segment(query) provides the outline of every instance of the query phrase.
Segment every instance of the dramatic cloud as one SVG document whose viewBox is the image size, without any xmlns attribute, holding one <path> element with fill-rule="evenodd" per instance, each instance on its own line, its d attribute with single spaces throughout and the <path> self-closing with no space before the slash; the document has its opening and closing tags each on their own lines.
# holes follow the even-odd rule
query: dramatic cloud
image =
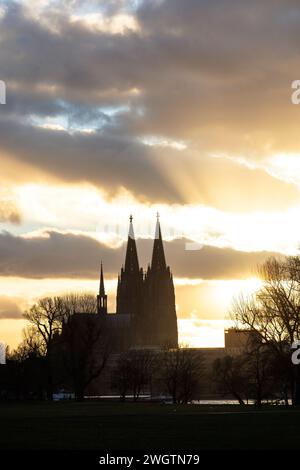
<svg viewBox="0 0 300 470">
<path fill-rule="evenodd" d="M 33 238 L 26 238 L 5 232 L 0 233 L 0 276 L 15 276 L 37 278 L 53 278 L 57 277 L 89 279 L 98 278 L 100 259 L 104 264 L 106 275 L 115 278 L 125 260 L 125 245 L 115 248 L 111 248 L 89 237 L 83 235 L 65 234 L 53 231 L 47 231 L 42 234 Z M 255 275 L 255 266 L 263 261 L 273 253 L 266 252 L 246 253 L 227 248 L 222 249 L 209 246 L 205 246 L 197 251 L 186 251 L 188 240 L 180 239 L 165 243 L 167 260 L 175 277 L 185 278 L 222 279 L 240 279 Z M 141 265 L 146 268 L 151 259 L 153 241 L 140 239 L 137 243 Z"/>
<path fill-rule="evenodd" d="M 18 169 L 22 165 L 68 182 L 87 181 L 112 194 L 124 187 L 138 198 L 152 202 L 201 203 L 231 211 L 242 211 L 283 209 L 299 202 L 298 188 L 271 175 L 272 166 L 268 158 L 281 151 L 300 152 L 298 133 L 300 109 L 290 103 L 290 83 L 298 75 L 298 55 L 300 6 L 294 1 L 283 2 L 267 0 L 250 2 L 232 0 L 221 2 L 167 0 L 150 2 L 88 2 L 85 9 L 77 2 L 63 1 L 64 8 L 59 8 L 56 1 L 35 2 L 35 8 L 30 7 L 30 2 L 4 2 L 5 9 L 1 19 L 0 39 L 1 79 L 7 80 L 8 90 L 7 106 L 1 110 L 0 158 L 8 158 Z M 106 25 L 102 30 L 93 26 L 98 15 Z M 133 28 L 126 25 L 128 14 L 137 25 Z M 119 20 L 121 33 L 109 26 Z M 27 180 L 30 172 L 16 172 Z"/>
<path fill-rule="evenodd" d="M 65 132 L 33 128 L 20 124 L 1 122 L 0 139 L 2 148 L 13 157 L 53 176 L 70 182 L 89 181 L 106 190 L 109 195 L 113 195 L 123 187 L 127 188 L 137 197 L 145 200 L 149 199 L 155 202 L 183 203 L 196 202 L 213 206 L 225 210 L 280 210 L 300 202 L 300 192 L 296 187 L 274 178 L 261 170 L 249 169 L 231 160 L 198 156 L 191 152 L 160 148 L 159 150 L 137 142 L 133 142 L 123 136 L 95 134 L 81 134 L 71 135 Z"/>
</svg>

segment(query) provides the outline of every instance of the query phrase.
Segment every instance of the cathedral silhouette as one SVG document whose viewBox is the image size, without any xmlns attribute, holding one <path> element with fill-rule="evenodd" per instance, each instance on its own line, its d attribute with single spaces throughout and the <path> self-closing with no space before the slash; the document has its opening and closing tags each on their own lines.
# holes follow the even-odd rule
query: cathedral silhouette
<svg viewBox="0 0 300 470">
<path fill-rule="evenodd" d="M 116 301 L 116 313 L 107 313 L 107 296 L 105 292 L 103 269 L 101 262 L 99 294 L 97 296 L 97 310 L 104 322 L 112 342 L 112 346 L 115 351 L 123 351 L 132 348 L 151 348 L 178 347 L 178 341 L 177 320 L 175 302 L 175 294 L 172 274 L 170 268 L 166 263 L 159 216 L 157 218 L 151 263 L 145 273 L 139 263 L 137 250 L 133 227 L 132 216 L 130 216 L 130 220 L 125 262 L 118 277 L 118 281 Z"/>
</svg>

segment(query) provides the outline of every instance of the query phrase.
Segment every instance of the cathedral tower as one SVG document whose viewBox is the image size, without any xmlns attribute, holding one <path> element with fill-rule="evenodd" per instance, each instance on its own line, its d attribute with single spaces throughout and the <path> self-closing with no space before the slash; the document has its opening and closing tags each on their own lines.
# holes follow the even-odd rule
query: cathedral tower
<svg viewBox="0 0 300 470">
<path fill-rule="evenodd" d="M 142 331 L 143 343 L 153 346 L 166 347 L 164 346 L 177 347 L 178 341 L 177 320 L 175 302 L 175 294 L 172 274 L 169 267 L 166 262 L 160 224 L 159 219 L 159 215 L 157 215 L 157 219 L 154 244 L 153 248 L 151 266 L 149 266 L 144 280 L 143 325 Z"/>
<path fill-rule="evenodd" d="M 142 293 L 143 285 L 143 271 L 139 266 L 136 244 L 132 220 L 132 216 L 130 216 L 130 221 L 125 261 L 125 265 L 121 267 L 121 272 L 118 278 L 117 297 L 117 303 L 116 314 L 130 314 L 133 321 L 133 330 L 135 330 L 135 323 L 141 312 Z"/>
</svg>

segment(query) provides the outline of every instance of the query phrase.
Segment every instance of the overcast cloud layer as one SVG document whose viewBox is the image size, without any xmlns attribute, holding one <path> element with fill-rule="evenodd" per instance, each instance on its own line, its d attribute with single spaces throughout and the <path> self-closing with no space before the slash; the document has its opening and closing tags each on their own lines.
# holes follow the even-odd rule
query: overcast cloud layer
<svg viewBox="0 0 300 470">
<path fill-rule="evenodd" d="M 0 236 L 0 251 L 2 255 L 0 261 L 0 275 L 39 278 L 63 277 L 67 278 L 92 279 L 98 277 L 99 273 L 100 260 L 103 261 L 106 275 L 111 278 L 116 276 L 125 260 L 126 244 L 122 245 L 118 248 L 111 248 L 87 236 L 61 233 L 50 231 L 33 238 L 25 238 L 2 232 Z M 174 277 L 212 279 L 242 279 L 255 275 L 257 265 L 273 254 L 268 252 L 245 253 L 228 248 L 218 248 L 207 246 L 195 251 L 186 250 L 186 244 L 189 240 L 182 239 L 165 242 L 167 260 L 171 267 Z M 141 264 L 145 270 L 151 259 L 153 240 L 138 239 L 137 244 Z"/>
</svg>

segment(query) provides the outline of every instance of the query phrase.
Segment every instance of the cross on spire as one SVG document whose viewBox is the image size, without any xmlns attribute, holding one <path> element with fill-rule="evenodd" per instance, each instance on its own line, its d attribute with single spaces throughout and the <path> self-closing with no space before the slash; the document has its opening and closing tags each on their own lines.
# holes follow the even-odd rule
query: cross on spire
<svg viewBox="0 0 300 470">
<path fill-rule="evenodd" d="M 135 238 L 134 233 L 133 225 L 132 220 L 133 222 L 133 218 L 132 213 L 129 218 L 130 223 L 129 226 L 129 232 L 128 234 L 129 238 L 133 239 Z"/>
</svg>

